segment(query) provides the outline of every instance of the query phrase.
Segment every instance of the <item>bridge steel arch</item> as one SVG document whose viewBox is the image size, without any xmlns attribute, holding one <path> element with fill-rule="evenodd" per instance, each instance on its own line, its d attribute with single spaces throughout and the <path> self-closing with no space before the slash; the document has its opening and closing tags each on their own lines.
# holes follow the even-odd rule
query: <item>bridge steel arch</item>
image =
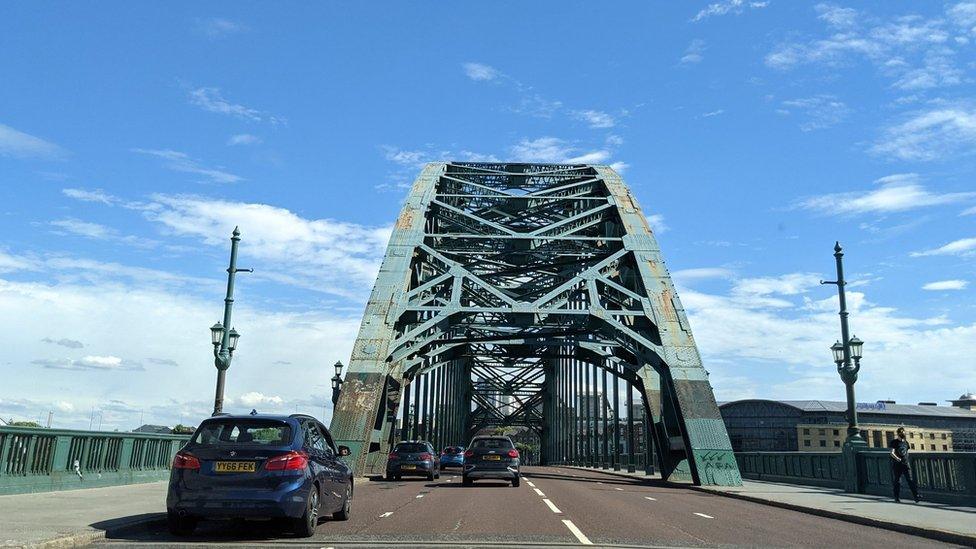
<svg viewBox="0 0 976 549">
<path fill-rule="evenodd" d="M 686 316 L 647 220 L 618 173 L 604 165 L 446 162 L 427 164 L 413 185 L 395 227 L 366 309 L 330 430 L 339 443 L 349 445 L 358 474 L 382 474 L 396 431 L 403 438 L 425 438 L 437 446 L 461 444 L 481 428 L 522 426 L 539 434 L 542 463 L 621 467 L 620 449 L 622 435 L 634 446 L 634 429 L 623 429 L 619 405 L 638 394 L 647 416 L 645 437 L 652 442 L 664 478 L 710 485 L 739 485 L 741 479 L 724 426 Z"/>
</svg>

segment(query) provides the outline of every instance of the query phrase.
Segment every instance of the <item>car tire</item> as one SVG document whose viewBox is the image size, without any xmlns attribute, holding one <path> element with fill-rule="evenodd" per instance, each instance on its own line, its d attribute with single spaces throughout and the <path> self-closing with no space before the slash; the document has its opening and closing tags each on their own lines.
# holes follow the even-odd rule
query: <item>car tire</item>
<svg viewBox="0 0 976 549">
<path fill-rule="evenodd" d="M 512 486 L 515 487 L 519 487 L 520 485 L 520 477 L 516 476 L 512 481 Z"/>
<path fill-rule="evenodd" d="M 173 535 L 178 536 L 186 536 L 192 534 L 197 525 L 197 519 L 190 517 L 181 517 L 173 512 L 167 512 L 167 524 L 169 532 Z"/>
<path fill-rule="evenodd" d="M 396 477 L 395 476 L 393 473 L 387 472 L 385 476 L 385 480 L 389 482 L 394 481 Z"/>
<path fill-rule="evenodd" d="M 435 479 L 435 475 L 433 472 L 429 472 L 431 473 L 428 473 L 427 478 L 428 481 L 432 481 Z"/>
<path fill-rule="evenodd" d="M 462 479 L 462 486 L 472 486 L 474 481 L 466 476 L 463 476 Z"/>
<path fill-rule="evenodd" d="M 395 475 L 395 481 L 400 481 L 402 477 L 400 474 Z"/>
<path fill-rule="evenodd" d="M 439 471 L 435 474 L 434 478 L 435 480 L 439 480 L 441 475 L 440 471 Z"/>
<path fill-rule="evenodd" d="M 350 480 L 350 485 L 346 489 L 345 498 L 341 509 L 333 514 L 333 519 L 339 521 L 347 521 L 350 517 L 352 493 L 351 482 Z"/>
<path fill-rule="evenodd" d="M 298 537 L 311 537 L 314 533 L 318 522 L 319 490 L 317 485 L 313 485 L 306 502 L 305 511 L 302 517 L 293 520 L 293 530 Z"/>
</svg>

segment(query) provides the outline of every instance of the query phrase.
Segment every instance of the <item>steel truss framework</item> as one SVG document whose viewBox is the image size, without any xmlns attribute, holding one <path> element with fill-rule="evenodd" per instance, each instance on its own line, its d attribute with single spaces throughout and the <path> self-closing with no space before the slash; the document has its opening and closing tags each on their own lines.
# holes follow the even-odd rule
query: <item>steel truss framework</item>
<svg viewBox="0 0 976 549">
<path fill-rule="evenodd" d="M 621 467 L 619 394 L 639 395 L 649 416 L 646 427 L 665 478 L 705 484 L 738 485 L 741 481 L 728 437 L 682 307 L 644 215 L 620 177 L 608 166 L 486 163 L 430 163 L 416 180 L 396 225 L 367 307 L 332 423 L 334 437 L 351 448 L 358 473 L 378 473 L 383 470 L 402 404 L 402 437 L 430 439 L 436 446 L 462 444 L 479 429 L 491 426 L 525 426 L 540 435 L 542 462 L 551 464 L 570 463 Z M 626 431 L 633 450 L 633 422 Z"/>
</svg>

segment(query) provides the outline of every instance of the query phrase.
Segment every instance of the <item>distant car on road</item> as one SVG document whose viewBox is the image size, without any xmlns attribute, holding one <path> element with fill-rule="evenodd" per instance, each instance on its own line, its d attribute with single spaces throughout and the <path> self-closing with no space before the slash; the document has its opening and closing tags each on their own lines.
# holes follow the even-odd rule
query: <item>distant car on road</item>
<svg viewBox="0 0 976 549">
<path fill-rule="evenodd" d="M 336 446 L 328 429 L 313 417 L 304 415 L 281 416 L 257 414 L 250 415 L 219 415 L 203 421 L 190 440 L 174 457 L 167 495 L 167 514 L 169 530 L 176 535 L 187 535 L 193 532 L 200 519 L 243 518 L 288 520 L 292 531 L 303 537 L 312 536 L 321 513 L 330 514 L 337 520 L 349 519 L 353 489 L 352 471 L 339 457 L 349 455 L 349 447 Z"/>
<path fill-rule="evenodd" d="M 464 461 L 462 477 L 462 485 L 471 486 L 474 480 L 483 479 L 498 479 L 511 481 L 513 487 L 518 487 L 520 483 L 520 456 L 511 439 L 505 436 L 477 436 L 472 439 L 468 449 L 464 454 Z"/>
<path fill-rule="evenodd" d="M 400 480 L 402 476 L 424 476 L 429 480 L 440 479 L 440 460 L 437 453 L 429 442 L 420 440 L 398 442 L 388 456 L 386 475 L 386 480 Z"/>
<path fill-rule="evenodd" d="M 462 446 L 448 446 L 442 450 L 440 458 L 440 468 L 443 470 L 452 467 L 463 469 L 464 459 L 464 452 L 465 448 Z"/>
</svg>

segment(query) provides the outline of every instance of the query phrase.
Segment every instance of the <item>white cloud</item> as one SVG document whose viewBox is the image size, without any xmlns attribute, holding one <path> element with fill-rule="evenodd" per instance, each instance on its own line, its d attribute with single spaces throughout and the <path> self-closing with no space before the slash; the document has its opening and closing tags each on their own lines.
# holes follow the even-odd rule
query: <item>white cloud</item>
<svg viewBox="0 0 976 549">
<path fill-rule="evenodd" d="M 764 8 L 769 5 L 769 1 L 758 1 L 732 0 L 725 0 L 713 3 L 708 5 L 697 13 L 690 21 L 699 22 L 705 19 L 716 16 L 722 16 L 731 13 L 737 15 L 743 13 L 747 9 L 755 9 Z"/>
<path fill-rule="evenodd" d="M 976 2 L 961 2 L 954 5 L 947 10 L 947 14 L 951 22 L 966 31 L 976 34 Z"/>
<path fill-rule="evenodd" d="M 969 283 L 964 280 L 952 279 L 954 280 L 947 280 L 931 282 L 923 285 L 921 289 L 931 291 L 943 291 L 962 290 L 966 289 Z"/>
<path fill-rule="evenodd" d="M 19 158 L 59 159 L 66 155 L 66 151 L 57 145 L 40 138 L 17 130 L 9 126 L 0 123 L 0 156 Z"/>
<path fill-rule="evenodd" d="M 823 94 L 810 97 L 783 101 L 781 110 L 776 111 L 782 114 L 790 114 L 792 109 L 799 110 L 805 118 L 800 124 L 800 130 L 807 131 L 827 128 L 841 122 L 849 115 L 850 110 L 845 103 L 830 95 Z"/>
<path fill-rule="evenodd" d="M 886 128 L 879 139 L 870 150 L 875 154 L 911 161 L 930 161 L 942 159 L 957 154 L 971 154 L 976 151 L 976 110 L 960 106 L 941 106 L 927 111 L 916 112 L 903 122 Z"/>
<path fill-rule="evenodd" d="M 713 110 L 715 111 L 706 112 L 701 114 L 701 118 L 708 118 L 720 115 L 724 113 L 724 109 Z"/>
<path fill-rule="evenodd" d="M 616 122 L 613 116 L 601 111 L 593 110 L 580 110 L 578 111 L 573 111 L 574 118 L 586 122 L 590 128 L 610 128 L 615 126 Z"/>
<path fill-rule="evenodd" d="M 936 193 L 930 191 L 921 184 L 918 174 L 908 173 L 891 175 L 874 180 L 879 186 L 876 190 L 835 193 L 808 198 L 797 203 L 800 207 L 830 215 L 847 215 L 867 213 L 887 213 L 907 211 L 919 208 L 955 203 L 976 198 L 976 192 Z"/>
<path fill-rule="evenodd" d="M 144 371 L 144 367 L 139 362 L 124 361 L 122 358 L 114 356 L 106 356 L 89 355 L 76 359 L 64 358 L 52 359 L 48 358 L 32 360 L 31 364 L 45 368 L 50 369 L 85 371 Z"/>
<path fill-rule="evenodd" d="M 247 406 L 255 406 L 263 404 L 268 404 L 277 406 L 283 404 L 284 400 L 278 396 L 265 395 L 259 392 L 253 391 L 241 395 L 238 400 L 243 404 Z"/>
<path fill-rule="evenodd" d="M 706 268 L 694 268 L 678 270 L 671 273 L 673 278 L 679 283 L 688 283 L 699 280 L 708 279 L 729 279 L 733 277 L 734 273 L 730 270 L 725 268 L 708 267 Z"/>
<path fill-rule="evenodd" d="M 57 227 L 74 234 L 95 239 L 104 239 L 114 235 L 115 231 L 108 227 L 100 224 L 87 222 L 75 219 L 63 219 L 50 222 L 50 224 Z"/>
<path fill-rule="evenodd" d="M 703 54 L 706 48 L 705 45 L 705 41 L 700 39 L 694 39 L 685 51 L 680 60 L 680 64 L 697 64 L 703 60 Z"/>
<path fill-rule="evenodd" d="M 498 78 L 502 75 L 495 68 L 485 64 L 473 62 L 466 62 L 462 66 L 467 77 L 475 81 L 490 81 Z"/>
<path fill-rule="evenodd" d="M 165 160 L 164 166 L 171 170 L 200 175 L 212 182 L 217 183 L 236 183 L 244 180 L 244 178 L 219 169 L 207 168 L 200 165 L 198 161 L 194 160 L 185 153 L 166 149 L 133 149 L 133 152 L 154 156 Z"/>
<path fill-rule="evenodd" d="M 86 202 L 97 202 L 107 205 L 111 205 L 118 201 L 117 199 L 111 195 L 100 189 L 91 190 L 91 191 L 83 189 L 68 188 L 62 189 L 62 193 L 71 198 Z"/>
<path fill-rule="evenodd" d="M 575 164 L 580 163 L 603 164 L 610 158 L 611 154 L 609 150 L 601 150 L 581 151 L 576 147 L 561 139 L 553 137 L 543 137 L 532 140 L 524 139 L 511 148 L 511 155 L 513 159 L 520 162 L 563 163 Z"/>
<path fill-rule="evenodd" d="M 948 255 L 968 256 L 976 254 L 976 237 L 972 238 L 963 238 L 948 243 L 940 247 L 924 251 L 916 252 L 912 252 L 910 256 L 917 257 L 927 256 Z"/>
<path fill-rule="evenodd" d="M 211 18 L 204 20 L 198 21 L 198 28 L 210 38 L 220 38 L 248 30 L 248 27 L 240 23 L 222 18 Z"/>
<path fill-rule="evenodd" d="M 238 145 L 243 145 L 260 144 L 262 141 L 260 137 L 250 134 L 236 134 L 231 136 L 227 141 L 227 145 L 231 146 Z"/>
<path fill-rule="evenodd" d="M 974 215 L 976 215 L 976 206 L 969 208 L 960 213 L 961 216 Z"/>
<path fill-rule="evenodd" d="M 665 222 L 665 217 L 661 214 L 651 214 L 646 216 L 647 221 L 652 231 L 657 234 L 662 234 L 668 231 L 670 228 Z"/>
<path fill-rule="evenodd" d="M 54 405 L 56 409 L 62 412 L 70 412 L 74 411 L 74 406 L 70 402 L 64 401 L 57 401 Z"/>
<path fill-rule="evenodd" d="M 856 23 L 857 17 L 857 11 L 851 8 L 843 8 L 835 5 L 822 3 L 814 7 L 819 14 L 818 18 L 825 21 L 831 26 L 839 28 L 847 28 L 852 26 Z"/>
<path fill-rule="evenodd" d="M 610 168 L 617 172 L 618 174 L 622 174 L 626 172 L 626 171 L 630 166 L 627 162 L 618 161 L 610 164 Z"/>
<path fill-rule="evenodd" d="M 528 115 L 538 118 L 549 119 L 562 109 L 562 102 L 557 100 L 550 100 L 538 94 L 532 94 L 530 95 L 523 95 L 516 106 L 511 109 L 515 113 Z"/>
<path fill-rule="evenodd" d="M 239 104 L 232 103 L 224 99 L 219 88 L 209 87 L 203 87 L 190 90 L 189 95 L 191 103 L 207 111 L 235 117 L 243 120 L 255 122 L 267 121 L 275 125 L 287 123 L 284 118 L 266 113 L 262 111 Z"/>
</svg>

